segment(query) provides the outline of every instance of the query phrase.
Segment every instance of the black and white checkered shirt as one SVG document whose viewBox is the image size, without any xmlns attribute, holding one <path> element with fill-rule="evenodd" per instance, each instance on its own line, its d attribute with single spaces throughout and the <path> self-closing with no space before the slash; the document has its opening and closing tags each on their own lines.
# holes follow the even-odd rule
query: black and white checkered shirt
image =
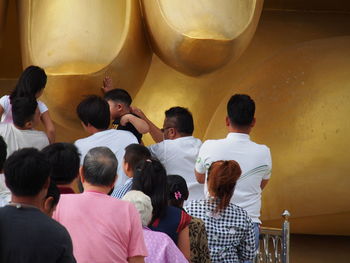
<svg viewBox="0 0 350 263">
<path fill-rule="evenodd" d="M 246 211 L 235 205 L 230 203 L 229 206 L 218 214 L 213 213 L 217 204 L 208 200 L 197 200 L 189 203 L 184 209 L 193 217 L 201 218 L 205 223 L 207 233 L 211 259 L 212 263 L 237 263 L 253 259 L 255 255 L 255 238 L 253 225 L 251 220 Z"/>
</svg>

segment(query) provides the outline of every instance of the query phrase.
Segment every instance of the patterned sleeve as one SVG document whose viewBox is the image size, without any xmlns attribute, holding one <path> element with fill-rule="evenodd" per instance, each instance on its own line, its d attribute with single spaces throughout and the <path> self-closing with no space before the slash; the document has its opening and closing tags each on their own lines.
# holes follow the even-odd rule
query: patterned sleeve
<svg viewBox="0 0 350 263">
<path fill-rule="evenodd" d="M 244 261 L 253 260 L 256 254 L 255 241 L 254 225 L 253 224 L 249 216 L 247 214 L 247 225 L 244 236 L 243 237 L 237 249 L 238 255 L 240 260 Z"/>
</svg>

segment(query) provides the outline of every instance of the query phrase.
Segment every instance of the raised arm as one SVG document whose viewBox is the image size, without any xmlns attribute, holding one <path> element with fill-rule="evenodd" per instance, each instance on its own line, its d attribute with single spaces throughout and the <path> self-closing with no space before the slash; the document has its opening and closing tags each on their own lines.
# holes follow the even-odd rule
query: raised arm
<svg viewBox="0 0 350 263">
<path fill-rule="evenodd" d="M 160 128 L 159 128 L 150 120 L 147 117 L 140 109 L 135 107 L 131 107 L 132 111 L 132 113 L 136 114 L 138 116 L 148 124 L 149 128 L 149 132 L 153 139 L 156 143 L 160 142 L 164 140 L 163 135 L 163 134 Z"/>
<path fill-rule="evenodd" d="M 129 122 L 134 126 L 139 133 L 144 134 L 148 133 L 150 129 L 146 121 L 132 114 L 126 114 L 121 117 L 120 124 L 124 126 Z"/>
<path fill-rule="evenodd" d="M 45 127 L 46 133 L 48 137 L 50 144 L 54 143 L 55 142 L 55 138 L 56 134 L 55 127 L 51 119 L 48 111 L 45 111 L 45 112 L 41 114 L 41 120 Z"/>
</svg>

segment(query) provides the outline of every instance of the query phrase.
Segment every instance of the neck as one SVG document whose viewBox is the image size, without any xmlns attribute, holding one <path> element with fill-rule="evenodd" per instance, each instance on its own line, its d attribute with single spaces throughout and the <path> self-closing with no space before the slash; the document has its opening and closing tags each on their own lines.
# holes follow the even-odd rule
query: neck
<svg viewBox="0 0 350 263">
<path fill-rule="evenodd" d="M 18 125 L 13 124 L 17 129 L 22 130 L 31 130 L 31 128 L 28 128 L 24 126 L 25 127 L 16 126 Z"/>
<path fill-rule="evenodd" d="M 249 135 L 251 131 L 251 127 L 239 127 L 239 128 L 234 126 L 230 126 L 232 125 L 228 126 L 228 131 L 231 133 L 241 133 Z"/>
<path fill-rule="evenodd" d="M 106 194 L 108 194 L 112 188 L 113 187 L 107 186 L 100 186 L 92 185 L 86 182 L 83 183 L 84 191 L 84 192 L 87 191 L 91 191 L 100 192 Z"/>
<path fill-rule="evenodd" d="M 90 134 L 92 135 L 99 132 L 104 131 L 103 129 L 98 129 L 90 125 L 91 126 L 86 127 L 86 131 Z"/>
<path fill-rule="evenodd" d="M 41 209 L 42 205 L 42 201 L 40 197 L 39 199 L 39 196 L 29 197 L 24 197 L 20 196 L 12 195 L 11 202 L 14 203 L 18 203 L 23 205 L 27 205 L 37 207 L 39 209 Z"/>
</svg>

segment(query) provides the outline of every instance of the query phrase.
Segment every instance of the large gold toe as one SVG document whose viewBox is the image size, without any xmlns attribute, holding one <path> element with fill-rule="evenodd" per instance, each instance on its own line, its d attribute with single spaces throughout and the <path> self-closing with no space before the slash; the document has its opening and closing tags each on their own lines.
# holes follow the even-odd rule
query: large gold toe
<svg viewBox="0 0 350 263">
<path fill-rule="evenodd" d="M 142 0 L 143 11 L 152 46 L 156 54 L 167 64 L 177 70 L 188 75 L 196 76 L 211 72 L 223 66 L 229 61 L 233 59 L 237 59 L 248 45 L 254 33 L 262 10 L 263 0 L 222 0 L 218 1 L 206 0 L 198 0 L 194 1 L 182 0 Z"/>
<path fill-rule="evenodd" d="M 55 121 L 63 126 L 75 127 L 79 128 L 74 109 L 84 94 L 100 93 L 103 78 L 107 75 L 112 77 L 115 87 L 127 89 L 133 96 L 144 81 L 151 61 L 152 52 L 148 46 L 143 28 L 138 0 L 93 0 L 89 1 L 83 0 L 52 0 L 48 1 L 36 0 L 18 1 L 20 16 L 20 24 L 22 55 L 24 67 L 34 64 L 45 68 L 49 78 L 48 84 L 42 99 L 48 104 Z"/>
<path fill-rule="evenodd" d="M 226 116 L 226 104 L 230 96 L 234 93 L 245 93 L 251 95 L 255 99 L 257 108 L 256 119 L 256 125 L 252 133 L 253 140 L 259 143 L 266 144 L 270 147 L 273 161 L 272 177 L 263 194 L 263 207 L 262 220 L 268 225 L 280 226 L 280 213 L 287 208 L 292 214 L 293 233 L 349 235 L 350 231 L 350 202 L 349 187 L 350 183 L 349 170 L 350 142 L 348 138 L 350 131 L 350 123 L 348 116 L 350 109 L 350 83 L 348 71 L 350 67 L 350 36 L 310 41 L 296 45 L 284 50 L 262 63 L 255 71 L 250 73 L 241 83 L 233 88 L 222 102 L 213 116 L 206 134 L 207 138 L 223 137 L 227 132 L 222 122 L 222 116 Z"/>
</svg>

